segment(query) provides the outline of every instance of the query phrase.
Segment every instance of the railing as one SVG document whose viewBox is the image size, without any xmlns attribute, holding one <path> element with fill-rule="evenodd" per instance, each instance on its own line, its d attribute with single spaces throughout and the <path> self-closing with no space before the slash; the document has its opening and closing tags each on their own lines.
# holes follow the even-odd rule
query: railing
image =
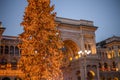
<svg viewBox="0 0 120 80">
<path fill-rule="evenodd" d="M 24 73 L 20 70 L 11 70 L 8 69 L 4 70 L 0 70 L 0 76 L 22 76 L 23 74 Z"/>
<path fill-rule="evenodd" d="M 13 66 L 10 65 L 12 64 L 7 64 L 5 65 L 0 65 L 0 76 L 22 76 L 23 74 L 24 73 L 20 70 L 19 65 Z"/>
</svg>

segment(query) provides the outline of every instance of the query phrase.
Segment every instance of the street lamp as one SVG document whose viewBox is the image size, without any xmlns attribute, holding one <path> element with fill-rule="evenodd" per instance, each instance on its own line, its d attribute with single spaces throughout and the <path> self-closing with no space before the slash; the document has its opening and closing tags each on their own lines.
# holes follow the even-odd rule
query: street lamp
<svg viewBox="0 0 120 80">
<path fill-rule="evenodd" d="M 86 71 L 87 73 L 86 64 L 86 56 L 90 54 L 92 52 L 89 50 L 86 50 L 82 51 L 78 51 L 79 56 L 80 55 L 83 55 L 84 59 L 84 80 L 87 80 L 87 75 Z"/>
</svg>

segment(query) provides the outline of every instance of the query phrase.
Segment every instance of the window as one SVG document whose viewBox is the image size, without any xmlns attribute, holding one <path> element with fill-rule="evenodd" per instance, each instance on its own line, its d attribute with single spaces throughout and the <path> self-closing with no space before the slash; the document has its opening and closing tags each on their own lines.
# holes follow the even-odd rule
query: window
<svg viewBox="0 0 120 80">
<path fill-rule="evenodd" d="M 10 46 L 10 55 L 14 55 L 14 47 L 12 46 Z"/>
<path fill-rule="evenodd" d="M 9 47 L 7 46 L 5 46 L 5 54 L 8 54 L 9 52 Z"/>
<path fill-rule="evenodd" d="M 108 68 L 108 64 L 106 63 L 104 63 L 104 68 L 107 69 Z"/>
<path fill-rule="evenodd" d="M 102 68 L 102 66 L 100 62 L 99 64 L 99 68 Z"/>
<path fill-rule="evenodd" d="M 85 50 L 87 50 L 87 45 L 85 43 Z"/>
<path fill-rule="evenodd" d="M 15 55 L 19 55 L 19 50 L 17 46 L 15 48 Z"/>
<path fill-rule="evenodd" d="M 115 68 L 116 68 L 116 64 L 113 60 L 112 67 Z"/>
<path fill-rule="evenodd" d="M 91 46 L 92 45 L 88 44 L 88 50 L 91 50 Z"/>
<path fill-rule="evenodd" d="M 3 54 L 3 46 L 0 46 L 0 55 Z"/>
<path fill-rule="evenodd" d="M 95 73 L 93 71 L 89 71 L 87 74 L 88 79 L 90 80 L 94 80 Z"/>
</svg>

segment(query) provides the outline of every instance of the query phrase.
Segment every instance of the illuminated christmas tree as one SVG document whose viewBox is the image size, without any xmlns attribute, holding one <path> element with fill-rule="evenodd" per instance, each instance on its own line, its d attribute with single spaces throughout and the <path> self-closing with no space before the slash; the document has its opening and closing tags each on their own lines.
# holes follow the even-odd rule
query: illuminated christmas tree
<svg viewBox="0 0 120 80">
<path fill-rule="evenodd" d="M 56 27 L 55 20 L 55 13 L 53 12 L 54 8 L 54 6 L 50 6 L 50 0 L 26 0 L 28 1 L 28 5 L 25 10 L 25 13 L 23 22 L 20 24 L 23 26 L 24 32 L 19 36 L 22 41 L 22 43 L 18 45 L 21 49 L 21 56 L 19 64 L 21 69 L 25 75 L 24 80 L 62 80 L 62 74 L 60 69 L 61 63 L 63 57 L 61 49 L 63 44 L 60 38 L 60 34 Z"/>
</svg>

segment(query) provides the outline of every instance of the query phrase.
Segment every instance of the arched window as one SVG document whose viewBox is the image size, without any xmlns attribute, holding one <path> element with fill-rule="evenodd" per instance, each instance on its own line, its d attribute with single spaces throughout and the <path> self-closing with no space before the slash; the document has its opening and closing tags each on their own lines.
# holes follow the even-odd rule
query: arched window
<svg viewBox="0 0 120 80">
<path fill-rule="evenodd" d="M 87 44 L 85 44 L 85 50 L 87 50 Z"/>
<path fill-rule="evenodd" d="M 11 61 L 11 66 L 12 70 L 16 70 L 17 68 L 17 61 L 18 60 L 14 59 Z"/>
<path fill-rule="evenodd" d="M 112 80 L 119 80 L 119 78 L 118 77 L 114 77 L 114 79 Z"/>
<path fill-rule="evenodd" d="M 19 55 L 19 49 L 16 45 L 15 50 L 15 55 Z"/>
<path fill-rule="evenodd" d="M 0 55 L 4 54 L 3 53 L 3 46 L 0 46 Z"/>
<path fill-rule="evenodd" d="M 91 50 L 91 46 L 92 45 L 88 44 L 88 50 Z"/>
<path fill-rule="evenodd" d="M 94 80 L 95 74 L 93 71 L 89 71 L 87 74 L 87 76 L 88 80 Z"/>
<path fill-rule="evenodd" d="M 12 46 L 10 46 L 10 55 L 14 55 L 14 47 Z"/>
<path fill-rule="evenodd" d="M 9 52 L 9 47 L 7 46 L 5 46 L 5 54 L 8 54 Z"/>
<path fill-rule="evenodd" d="M 116 68 L 116 64 L 115 61 L 113 61 L 112 66 L 114 68 Z"/>
<path fill-rule="evenodd" d="M 108 68 L 108 64 L 106 63 L 104 63 L 104 68 L 107 69 Z"/>
<path fill-rule="evenodd" d="M 100 62 L 99 64 L 99 68 L 102 68 L 102 66 Z"/>
</svg>

